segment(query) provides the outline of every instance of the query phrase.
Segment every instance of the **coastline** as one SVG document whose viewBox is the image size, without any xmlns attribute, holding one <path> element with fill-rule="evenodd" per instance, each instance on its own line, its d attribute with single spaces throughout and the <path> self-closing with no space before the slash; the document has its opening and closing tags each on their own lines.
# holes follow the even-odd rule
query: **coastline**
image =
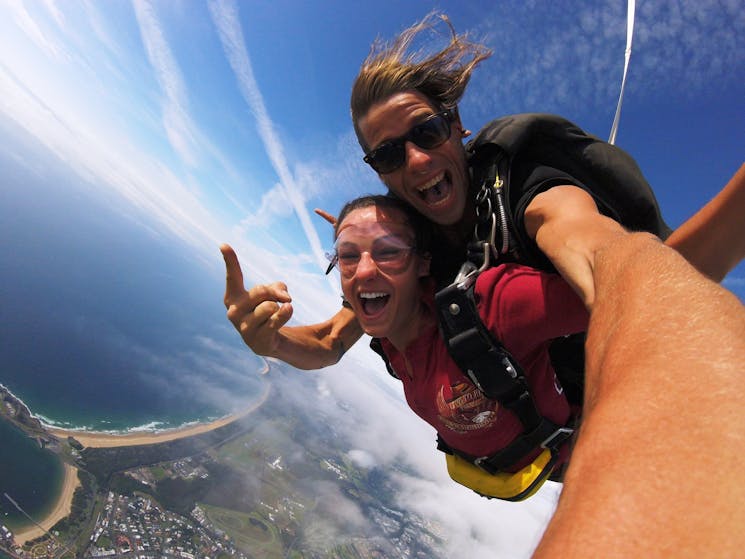
<svg viewBox="0 0 745 559">
<path fill-rule="evenodd" d="M 178 428 L 159 431 L 148 431 L 124 433 L 111 433 L 90 431 L 70 430 L 44 425 L 45 429 L 51 434 L 62 439 L 72 437 L 85 447 L 104 448 L 147 445 L 160 443 L 175 440 L 208 432 L 231 423 L 248 415 L 260 407 L 267 399 L 272 385 L 267 382 L 259 399 L 241 411 L 207 423 L 201 423 Z"/>
<path fill-rule="evenodd" d="M 31 414 L 27 407 L 23 406 L 27 415 L 33 418 L 42 429 L 53 436 L 63 439 L 71 436 L 85 447 L 95 447 L 99 448 L 144 445 L 154 444 L 189 437 L 210 431 L 229 424 L 254 412 L 266 402 L 271 391 L 271 383 L 266 381 L 262 395 L 243 410 L 208 423 L 195 424 L 179 428 L 160 431 L 129 433 L 111 433 L 88 431 L 67 430 L 43 424 Z M 18 546 L 43 535 L 58 522 L 70 514 L 75 491 L 81 484 L 78 477 L 78 468 L 63 461 L 64 476 L 60 492 L 49 512 L 37 523 L 14 532 L 14 540 Z M 263 365 L 259 373 L 264 376 L 270 369 L 268 361 L 262 358 Z M 12 395 L 8 389 L 3 387 L 7 393 Z"/>
<path fill-rule="evenodd" d="M 55 503 L 50 511 L 39 523 L 20 530 L 14 534 L 14 538 L 17 545 L 22 545 L 26 542 L 42 536 L 58 522 L 70 514 L 74 492 L 81 485 L 78 476 L 78 469 L 66 463 L 63 463 L 64 471 L 64 476 L 61 489 L 60 494 Z"/>
</svg>

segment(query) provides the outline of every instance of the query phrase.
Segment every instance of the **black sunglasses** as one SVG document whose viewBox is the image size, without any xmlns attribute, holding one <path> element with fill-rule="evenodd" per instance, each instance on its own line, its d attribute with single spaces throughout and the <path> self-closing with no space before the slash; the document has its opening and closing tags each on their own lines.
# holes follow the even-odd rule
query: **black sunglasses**
<svg viewBox="0 0 745 559">
<path fill-rule="evenodd" d="M 457 117 L 457 109 L 453 108 L 432 115 L 422 122 L 414 126 L 403 136 L 386 142 L 366 154 L 363 159 L 367 163 L 379 174 L 391 173 L 405 164 L 406 157 L 405 142 L 410 141 L 419 147 L 425 149 L 434 149 L 449 139 L 451 134 L 451 124 Z"/>
</svg>

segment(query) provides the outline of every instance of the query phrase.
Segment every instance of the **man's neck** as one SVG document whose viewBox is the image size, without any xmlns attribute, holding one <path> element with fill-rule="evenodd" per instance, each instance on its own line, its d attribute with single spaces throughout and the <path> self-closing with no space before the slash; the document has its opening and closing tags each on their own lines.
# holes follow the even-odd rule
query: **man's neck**
<svg viewBox="0 0 745 559">
<path fill-rule="evenodd" d="M 473 196 L 469 195 L 467 198 L 462 217 L 459 221 L 451 225 L 442 225 L 436 226 L 441 238 L 453 248 L 466 246 L 471 239 L 476 221 L 476 214 Z"/>
</svg>

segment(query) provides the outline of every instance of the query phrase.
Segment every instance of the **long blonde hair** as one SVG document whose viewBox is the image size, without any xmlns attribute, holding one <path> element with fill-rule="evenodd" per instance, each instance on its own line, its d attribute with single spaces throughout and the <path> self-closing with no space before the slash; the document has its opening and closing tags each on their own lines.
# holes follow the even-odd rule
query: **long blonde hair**
<svg viewBox="0 0 745 559">
<path fill-rule="evenodd" d="M 431 12 L 424 19 L 405 30 L 390 42 L 375 41 L 353 84 L 350 104 L 353 124 L 359 142 L 365 152 L 370 147 L 365 145 L 358 126 L 359 121 L 373 105 L 397 93 L 408 91 L 418 91 L 427 97 L 436 109 L 455 106 L 463 95 L 473 70 L 478 64 L 492 54 L 491 50 L 483 45 L 469 41 L 466 35 L 458 35 L 447 16 L 436 12 Z M 449 44 L 441 50 L 423 59 L 421 52 L 406 54 L 414 39 L 422 32 L 434 28 L 438 22 L 445 22 L 451 34 Z"/>
</svg>

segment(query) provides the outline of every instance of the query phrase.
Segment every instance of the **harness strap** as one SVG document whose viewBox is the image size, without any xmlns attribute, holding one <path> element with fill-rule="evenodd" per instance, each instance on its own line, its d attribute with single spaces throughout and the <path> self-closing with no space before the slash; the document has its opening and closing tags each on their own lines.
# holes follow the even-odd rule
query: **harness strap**
<svg viewBox="0 0 745 559">
<path fill-rule="evenodd" d="M 497 401 L 500 405 L 514 413 L 523 425 L 523 432 L 504 448 L 490 456 L 476 457 L 452 449 L 438 436 L 438 449 L 463 457 L 491 474 L 508 469 L 539 448 L 550 449 L 553 455 L 558 453 L 558 447 L 573 435 L 573 429 L 555 423 L 545 418 L 539 413 L 522 368 L 509 352 L 484 325 L 476 307 L 473 290 L 478 272 L 466 275 L 435 295 L 440 327 L 449 354 L 463 372 L 487 398 Z"/>
<path fill-rule="evenodd" d="M 532 431 L 523 433 L 517 437 L 506 447 L 489 456 L 476 457 L 450 447 L 438 433 L 437 442 L 438 450 L 458 456 L 476 465 L 488 473 L 493 475 L 497 473 L 506 471 L 538 449 L 545 449 L 550 450 L 552 455 L 558 455 L 559 447 L 573 435 L 573 429 L 560 426 L 548 420 L 544 419 L 540 425 Z"/>
<path fill-rule="evenodd" d="M 460 368 L 485 396 L 514 411 L 527 429 L 531 430 L 539 424 L 541 419 L 531 397 L 528 384 L 521 367 L 512 356 L 484 325 L 477 311 L 473 294 L 474 280 L 466 279 L 471 285 L 453 284 L 439 291 L 435 296 L 440 328 L 449 354 Z"/>
</svg>

